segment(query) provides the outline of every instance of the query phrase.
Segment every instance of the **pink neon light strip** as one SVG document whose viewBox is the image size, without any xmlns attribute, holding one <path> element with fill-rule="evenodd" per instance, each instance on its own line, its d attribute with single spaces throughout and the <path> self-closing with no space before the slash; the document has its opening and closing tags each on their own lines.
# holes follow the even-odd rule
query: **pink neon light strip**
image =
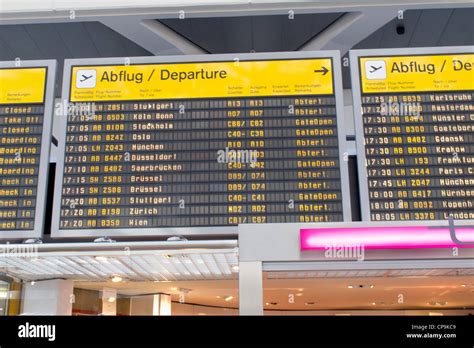
<svg viewBox="0 0 474 348">
<path fill-rule="evenodd" d="M 455 243 L 451 240 L 449 228 L 438 228 L 418 226 L 414 227 L 402 226 L 392 227 L 323 228 L 300 229 L 300 238 L 301 250 L 324 250 L 335 245 L 346 246 L 362 246 L 366 249 L 406 249 L 429 248 L 449 248 L 453 247 L 466 248 L 472 248 L 472 245 L 460 245 Z M 456 235 L 459 241 L 472 243 L 474 241 L 474 228 L 470 227 L 456 227 Z"/>
</svg>

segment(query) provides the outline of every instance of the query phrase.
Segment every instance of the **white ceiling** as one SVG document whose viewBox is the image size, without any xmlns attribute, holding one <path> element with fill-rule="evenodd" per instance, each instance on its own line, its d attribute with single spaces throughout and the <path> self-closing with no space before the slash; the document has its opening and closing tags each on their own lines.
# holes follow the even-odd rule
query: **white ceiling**
<svg viewBox="0 0 474 348">
<path fill-rule="evenodd" d="M 31 252 L 19 252 L 14 245 L 9 245 L 7 251 L 0 253 L 0 272 L 12 277 L 27 281 L 52 279 L 56 278 L 89 281 L 107 281 L 116 276 L 131 281 L 173 281 L 198 280 L 235 279 L 237 271 L 234 267 L 238 265 L 238 250 L 236 246 L 236 241 L 225 241 L 221 242 L 208 242 L 209 246 L 200 247 L 201 242 L 182 242 L 183 246 L 173 249 L 161 247 L 147 248 L 133 247 L 132 243 L 113 243 L 113 248 L 104 248 L 93 243 L 87 243 L 89 250 L 73 250 L 62 250 L 60 245 L 56 250 L 44 251 L 32 249 Z M 165 247 L 168 242 L 158 242 Z M 74 248 L 74 244 L 69 244 L 69 248 Z"/>
</svg>

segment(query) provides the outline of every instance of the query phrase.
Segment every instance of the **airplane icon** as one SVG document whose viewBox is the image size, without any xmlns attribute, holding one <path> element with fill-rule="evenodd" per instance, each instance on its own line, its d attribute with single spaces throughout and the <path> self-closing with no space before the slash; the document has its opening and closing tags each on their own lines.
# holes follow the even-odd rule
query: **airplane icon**
<svg viewBox="0 0 474 348">
<path fill-rule="evenodd" d="M 93 77 L 95 75 L 85 76 L 87 75 L 82 75 L 82 80 L 81 78 L 80 82 L 83 82 Z"/>
<path fill-rule="evenodd" d="M 376 67 L 372 65 L 370 66 L 372 70 L 368 71 L 371 73 L 373 73 L 378 70 L 382 68 L 383 66 Z"/>
<path fill-rule="evenodd" d="M 97 73 L 95 69 L 79 69 L 81 70 L 77 70 L 76 79 L 76 88 L 94 88 L 96 85 L 96 81 Z"/>
<path fill-rule="evenodd" d="M 368 60 L 366 61 L 365 62 L 365 71 L 366 79 L 371 80 L 382 80 L 387 78 L 387 72 L 386 65 L 385 61 L 381 60 Z"/>
</svg>

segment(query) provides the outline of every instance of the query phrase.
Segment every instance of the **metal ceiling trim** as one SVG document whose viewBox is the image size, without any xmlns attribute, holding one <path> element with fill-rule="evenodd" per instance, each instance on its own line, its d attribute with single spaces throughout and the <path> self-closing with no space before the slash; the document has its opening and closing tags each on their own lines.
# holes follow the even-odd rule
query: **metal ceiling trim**
<svg viewBox="0 0 474 348">
<path fill-rule="evenodd" d="M 188 241 L 170 242 L 166 241 L 142 242 L 123 242 L 101 243 L 92 242 L 88 243 L 56 243 L 34 244 L 0 244 L 0 250 L 4 250 L 16 248 L 20 250 L 33 246 L 39 252 L 54 252 L 77 251 L 88 251 L 92 252 L 101 251 L 115 251 L 119 250 L 123 252 L 128 250 L 133 251 L 144 251 L 148 250 L 161 251 L 167 251 L 167 253 L 177 252 L 181 253 L 185 250 L 188 252 L 201 252 L 205 249 L 227 249 L 238 248 L 238 240 L 216 240 L 214 241 Z"/>
<path fill-rule="evenodd" d="M 443 259 L 437 260 L 407 260 L 373 261 L 365 261 L 361 262 L 357 261 L 315 262 L 263 262 L 263 271 L 304 271 L 323 270 L 327 271 L 348 270 L 396 270 L 419 269 L 473 269 L 474 265 L 472 259 L 459 259 L 455 260 Z"/>
</svg>

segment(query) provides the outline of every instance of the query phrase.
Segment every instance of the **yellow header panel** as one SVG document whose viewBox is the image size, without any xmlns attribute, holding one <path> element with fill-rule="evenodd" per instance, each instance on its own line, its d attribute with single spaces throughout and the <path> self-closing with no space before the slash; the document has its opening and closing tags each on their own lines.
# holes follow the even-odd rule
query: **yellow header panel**
<svg viewBox="0 0 474 348">
<path fill-rule="evenodd" d="M 90 101 L 132 100 L 198 98 L 217 98 L 290 95 L 333 94 L 333 76 L 331 58 L 316 59 L 252 61 L 212 62 L 158 64 L 144 64 L 124 66 L 93 66 L 73 67 L 72 71 L 70 100 L 73 102 Z"/>
<path fill-rule="evenodd" d="M 0 104 L 15 104 L 38 103 L 43 103 L 44 100 L 46 76 L 47 68 L 2 68 L 0 71 Z"/>
<path fill-rule="evenodd" d="M 378 57 L 368 57 L 360 58 L 360 68 L 363 93 L 395 93 L 414 92 L 437 91 L 451 91 L 474 90 L 474 54 L 448 54 L 446 55 L 429 55 Z"/>
</svg>

